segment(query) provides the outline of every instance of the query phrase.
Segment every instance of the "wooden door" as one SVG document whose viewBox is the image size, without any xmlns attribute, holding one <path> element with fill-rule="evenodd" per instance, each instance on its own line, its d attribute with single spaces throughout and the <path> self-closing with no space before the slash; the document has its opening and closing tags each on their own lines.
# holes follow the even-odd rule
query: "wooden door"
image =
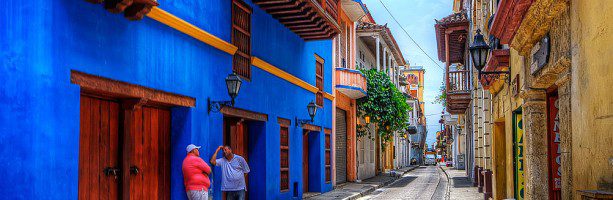
<svg viewBox="0 0 613 200">
<path fill-rule="evenodd" d="M 304 130 L 303 135 L 303 193 L 308 192 L 309 176 L 309 152 L 308 135 L 309 131 L 308 130 Z"/>
<path fill-rule="evenodd" d="M 126 132 L 125 136 L 127 139 L 124 145 L 128 151 L 125 152 L 123 169 L 126 182 L 124 195 L 132 199 L 170 199 L 170 150 L 169 146 L 170 136 L 170 111 L 166 109 L 146 106 L 139 108 L 132 109 L 127 116 L 133 119 L 126 119 L 127 124 L 130 124 L 130 130 Z"/>
<path fill-rule="evenodd" d="M 114 101 L 88 96 L 81 96 L 80 105 L 80 138 L 79 161 L 79 186 L 78 195 L 79 199 L 119 199 L 119 194 L 120 175 L 119 150 L 119 103 Z"/>
<path fill-rule="evenodd" d="M 249 165 L 248 154 L 248 130 L 244 119 L 239 118 L 235 118 L 225 117 L 224 120 L 224 124 L 223 141 L 224 145 L 228 145 L 232 148 L 232 152 L 236 155 L 241 155 Z M 249 175 L 245 175 L 245 185 L 249 187 L 248 176 Z M 225 192 L 222 196 L 222 199 L 225 199 Z M 247 195 L 244 199 L 248 199 Z"/>
<path fill-rule="evenodd" d="M 524 151 L 523 128 L 523 116 L 521 110 L 523 108 L 518 108 L 513 114 L 513 149 L 514 159 L 513 163 L 514 171 L 514 191 L 515 191 L 514 195 L 515 199 L 519 200 L 523 200 L 525 192 L 524 177 Z"/>
<path fill-rule="evenodd" d="M 240 119 L 230 119 L 226 130 L 227 140 L 225 144 L 231 147 L 234 154 L 242 156 L 247 162 L 248 145 L 247 140 L 247 131 L 244 120 Z"/>
<path fill-rule="evenodd" d="M 495 193 L 494 199 L 503 199 L 507 197 L 506 190 L 506 183 L 507 183 L 506 179 L 507 169 L 506 165 L 507 159 L 506 161 L 507 156 L 506 149 L 506 136 L 505 125 L 504 121 L 502 122 L 496 122 L 494 125 L 493 142 L 494 146 L 493 150 L 494 158 L 494 177 L 496 181 L 494 190 L 495 188 L 494 194 Z"/>
</svg>

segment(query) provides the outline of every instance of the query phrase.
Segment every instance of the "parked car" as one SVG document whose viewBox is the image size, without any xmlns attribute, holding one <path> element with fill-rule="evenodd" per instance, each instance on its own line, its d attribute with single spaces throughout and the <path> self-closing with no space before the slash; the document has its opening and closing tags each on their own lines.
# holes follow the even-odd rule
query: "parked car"
<svg viewBox="0 0 613 200">
<path fill-rule="evenodd" d="M 426 155 L 425 164 L 426 165 L 436 165 L 436 157 L 435 159 L 434 155 L 428 154 L 430 155 Z"/>
</svg>

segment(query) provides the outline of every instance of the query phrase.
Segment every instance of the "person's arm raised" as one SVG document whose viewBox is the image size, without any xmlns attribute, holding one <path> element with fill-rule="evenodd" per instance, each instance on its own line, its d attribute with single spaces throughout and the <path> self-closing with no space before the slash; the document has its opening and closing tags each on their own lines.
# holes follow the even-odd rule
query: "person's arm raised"
<svg viewBox="0 0 613 200">
<path fill-rule="evenodd" d="M 210 163 L 214 166 L 216 166 L 217 165 L 216 158 L 219 151 L 223 146 L 219 146 L 216 150 L 212 156 L 210 160 Z"/>
</svg>

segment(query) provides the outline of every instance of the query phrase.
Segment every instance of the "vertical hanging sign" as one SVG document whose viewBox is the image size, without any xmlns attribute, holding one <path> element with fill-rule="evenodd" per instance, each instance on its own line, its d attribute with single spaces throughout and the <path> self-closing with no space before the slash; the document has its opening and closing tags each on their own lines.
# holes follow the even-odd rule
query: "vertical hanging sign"
<svg viewBox="0 0 613 200">
<path fill-rule="evenodd" d="M 515 142 L 514 140 L 515 146 L 515 181 L 515 196 L 517 200 L 524 200 L 524 154 L 523 131 L 523 126 L 522 113 L 515 115 L 514 127 L 515 129 Z"/>
<path fill-rule="evenodd" d="M 561 190 L 561 160 L 560 138 L 559 127 L 558 98 L 557 94 L 548 96 L 548 132 L 549 162 L 549 169 L 550 181 L 549 179 L 550 190 Z"/>
</svg>

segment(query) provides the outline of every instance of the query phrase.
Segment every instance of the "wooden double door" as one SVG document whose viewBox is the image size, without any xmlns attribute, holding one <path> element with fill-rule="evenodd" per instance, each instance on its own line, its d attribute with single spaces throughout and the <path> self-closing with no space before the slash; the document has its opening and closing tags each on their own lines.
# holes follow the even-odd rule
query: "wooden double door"
<svg viewBox="0 0 613 200">
<path fill-rule="evenodd" d="M 79 199 L 170 199 L 170 112 L 167 108 L 144 104 L 141 100 L 119 100 L 82 94 L 80 104 L 80 137 L 79 160 Z"/>
<path fill-rule="evenodd" d="M 224 145 L 227 145 L 231 147 L 233 153 L 242 156 L 248 162 L 248 130 L 246 122 L 244 119 L 231 117 L 224 117 L 224 130 L 223 134 L 224 136 L 223 141 Z"/>
<path fill-rule="evenodd" d="M 248 131 L 247 122 L 245 119 L 234 117 L 224 117 L 224 122 L 223 141 L 224 145 L 231 146 L 233 154 L 238 155 L 244 158 L 249 165 L 249 160 L 248 155 L 249 151 L 248 142 Z M 244 175 L 246 187 L 249 187 L 249 182 L 248 175 Z M 224 191 L 222 199 L 225 200 L 226 196 Z M 248 193 L 246 193 L 245 199 L 249 199 Z M 219 152 L 222 154 L 223 157 L 223 152 Z"/>
</svg>

